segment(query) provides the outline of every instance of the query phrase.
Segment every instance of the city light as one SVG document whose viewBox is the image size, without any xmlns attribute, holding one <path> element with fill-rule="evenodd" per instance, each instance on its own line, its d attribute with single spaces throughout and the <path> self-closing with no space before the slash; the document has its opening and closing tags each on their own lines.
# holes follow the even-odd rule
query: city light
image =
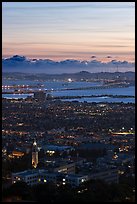
<svg viewBox="0 0 137 204">
<path fill-rule="evenodd" d="M 2 62 L 2 150 L 2 202 L 27 202 L 66 203 L 72 203 L 117 202 L 135 202 L 135 104 L 135 19 L 135 2 L 98 2 L 26 2 L 2 2 L 3 31 Z"/>
<path fill-rule="evenodd" d="M 68 82 L 72 82 L 72 79 L 70 78 L 68 78 Z"/>
</svg>

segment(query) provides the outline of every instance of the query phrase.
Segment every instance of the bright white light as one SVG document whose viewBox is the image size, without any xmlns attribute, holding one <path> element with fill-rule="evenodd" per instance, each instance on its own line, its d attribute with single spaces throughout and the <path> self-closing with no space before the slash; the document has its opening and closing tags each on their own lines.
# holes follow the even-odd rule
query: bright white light
<svg viewBox="0 0 137 204">
<path fill-rule="evenodd" d="M 81 191 L 78 191 L 78 193 L 81 193 Z"/>
<path fill-rule="evenodd" d="M 36 146 L 37 144 L 35 140 L 33 144 L 34 145 Z"/>
<path fill-rule="evenodd" d="M 85 66 L 86 65 L 89 63 L 85 62 Z"/>
<path fill-rule="evenodd" d="M 68 78 L 68 82 L 72 82 L 72 79 L 70 78 Z"/>
</svg>

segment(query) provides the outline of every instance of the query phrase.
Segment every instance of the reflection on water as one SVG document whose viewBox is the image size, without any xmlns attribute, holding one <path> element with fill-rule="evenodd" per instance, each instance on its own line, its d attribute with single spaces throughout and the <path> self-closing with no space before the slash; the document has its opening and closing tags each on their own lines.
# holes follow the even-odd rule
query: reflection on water
<svg viewBox="0 0 137 204">
<path fill-rule="evenodd" d="M 65 90 L 65 87 L 62 82 L 43 82 L 42 84 L 44 85 L 43 90 L 48 90 L 45 92 L 49 93 L 54 96 L 85 96 L 83 98 L 77 99 L 65 99 L 65 101 L 73 101 L 75 100 L 83 102 L 85 101 L 90 102 L 122 102 L 126 103 L 130 102 L 135 103 L 135 99 L 133 98 L 119 98 L 103 97 L 105 96 L 99 97 L 91 97 L 93 98 L 85 97 L 87 96 L 96 95 L 120 95 L 135 96 L 135 88 L 134 86 L 118 88 L 100 89 L 95 89 L 89 90 L 91 89 L 83 90 Z M 67 89 L 68 88 L 79 88 L 84 87 L 99 86 L 103 84 L 100 82 L 71 82 L 73 83 L 68 83 Z M 3 81 L 3 85 L 16 85 L 14 84 L 23 85 L 35 85 L 39 83 L 37 82 L 24 80 L 20 81 L 16 81 L 16 84 L 15 81 Z M 9 98 L 25 98 L 28 96 L 33 96 L 33 94 L 2 94 L 2 97 Z M 64 89 L 64 90 L 60 90 L 58 89 Z"/>
</svg>

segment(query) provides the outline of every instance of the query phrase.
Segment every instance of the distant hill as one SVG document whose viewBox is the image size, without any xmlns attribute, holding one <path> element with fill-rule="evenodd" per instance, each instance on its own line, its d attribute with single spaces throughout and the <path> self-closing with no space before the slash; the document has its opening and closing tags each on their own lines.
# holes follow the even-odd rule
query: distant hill
<svg viewBox="0 0 137 204">
<path fill-rule="evenodd" d="M 130 80 L 135 80 L 135 72 L 116 72 L 112 73 L 110 72 L 106 72 L 92 73 L 85 71 L 79 71 L 81 72 L 73 73 L 55 74 L 46 74 L 42 73 L 36 74 L 15 72 L 3 72 L 2 74 L 3 79 L 5 78 L 9 79 L 7 78 L 13 79 L 17 79 L 22 80 L 20 79 L 33 80 L 67 80 L 68 78 L 72 78 L 70 79 L 78 81 L 92 80 L 109 79 L 113 79 Z"/>
<path fill-rule="evenodd" d="M 112 60 L 108 62 L 103 62 L 93 59 L 89 61 L 83 60 L 85 61 L 76 60 L 72 59 L 68 59 L 61 61 L 55 61 L 48 59 L 31 59 L 27 58 L 24 56 L 14 55 L 14 56 L 7 58 L 2 59 L 2 71 L 5 72 L 14 72 L 33 73 L 44 73 L 53 74 L 70 73 L 74 73 L 79 72 L 85 76 L 88 72 L 92 73 L 105 72 L 111 72 L 120 71 L 118 72 L 134 71 L 135 69 L 135 63 L 133 63 L 126 61 L 122 61 Z"/>
</svg>

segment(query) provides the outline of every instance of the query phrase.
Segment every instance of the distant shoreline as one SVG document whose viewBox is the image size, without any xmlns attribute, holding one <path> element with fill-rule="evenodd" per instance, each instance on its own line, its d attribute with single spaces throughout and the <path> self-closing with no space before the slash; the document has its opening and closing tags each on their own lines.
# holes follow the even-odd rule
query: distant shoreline
<svg viewBox="0 0 137 204">
<path fill-rule="evenodd" d="M 85 96 L 61 96 L 53 97 L 53 99 L 74 99 L 87 98 L 102 97 L 117 98 L 135 98 L 135 96 L 125 95 L 110 95 L 104 94 L 106 95 L 91 95 L 87 96 L 89 95 Z"/>
</svg>

